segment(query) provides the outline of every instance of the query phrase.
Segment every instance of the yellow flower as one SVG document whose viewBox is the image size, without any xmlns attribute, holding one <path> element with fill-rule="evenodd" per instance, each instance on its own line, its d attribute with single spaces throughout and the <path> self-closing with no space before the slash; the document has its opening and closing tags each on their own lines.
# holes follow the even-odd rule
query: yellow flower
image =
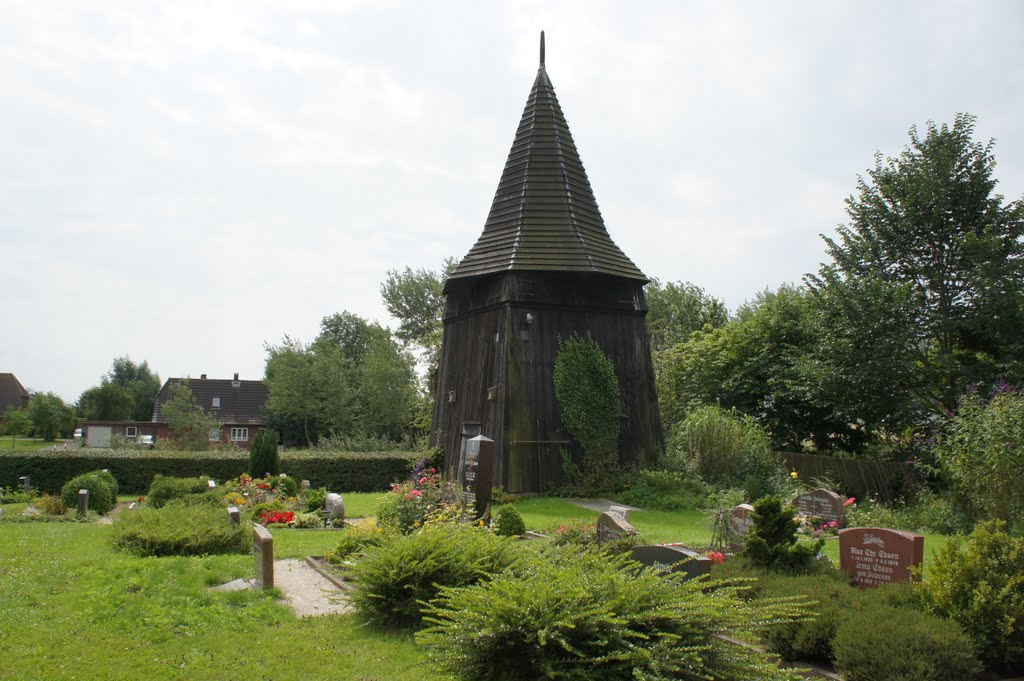
<svg viewBox="0 0 1024 681">
<path fill-rule="evenodd" d="M 790 475 L 794 480 L 799 478 L 799 476 L 798 472 L 794 470 Z"/>
</svg>

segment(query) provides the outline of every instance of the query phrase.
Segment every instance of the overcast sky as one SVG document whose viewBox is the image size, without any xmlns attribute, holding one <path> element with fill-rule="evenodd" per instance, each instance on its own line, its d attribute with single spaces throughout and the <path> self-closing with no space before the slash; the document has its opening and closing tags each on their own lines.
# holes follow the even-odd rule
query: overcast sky
<svg viewBox="0 0 1024 681">
<path fill-rule="evenodd" d="M 539 30 L 547 34 L 547 66 L 612 238 L 648 276 L 696 283 L 734 308 L 763 288 L 798 281 L 825 258 L 821 235 L 845 220 L 844 202 L 878 151 L 893 156 L 905 146 L 910 125 L 951 121 L 958 111 L 978 115 L 977 138 L 995 138 L 999 191 L 1011 201 L 1024 195 L 1024 4 L 1016 2 L 594 2 L 406 2 L 323 0 L 231 3 L 0 1 L 0 372 L 14 372 L 27 387 L 75 400 L 123 355 L 149 363 L 161 376 L 262 377 L 266 343 L 279 343 L 284 334 L 310 341 L 324 316 L 344 309 L 393 326 L 380 300 L 379 286 L 389 268 L 438 268 L 445 257 L 465 255 L 480 233 L 537 69 Z"/>
</svg>

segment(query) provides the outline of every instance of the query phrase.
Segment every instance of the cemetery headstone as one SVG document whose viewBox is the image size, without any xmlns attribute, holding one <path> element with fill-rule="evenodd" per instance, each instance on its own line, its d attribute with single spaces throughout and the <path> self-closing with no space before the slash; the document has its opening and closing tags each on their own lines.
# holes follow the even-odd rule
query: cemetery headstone
<svg viewBox="0 0 1024 681">
<path fill-rule="evenodd" d="M 216 480 L 211 479 L 207 482 L 209 490 L 210 489 L 215 489 L 217 486 Z"/>
<path fill-rule="evenodd" d="M 614 514 L 618 515 L 628 522 L 631 520 L 631 509 L 621 506 L 614 506 L 610 506 L 610 507 L 608 512 Z"/>
<path fill-rule="evenodd" d="M 253 524 L 253 541 L 255 560 L 255 587 L 262 589 L 270 589 L 274 587 L 273 536 L 263 525 Z"/>
<path fill-rule="evenodd" d="M 343 521 L 345 517 L 345 509 L 342 496 L 335 493 L 329 493 L 325 499 L 325 513 L 327 519 L 335 519 Z"/>
<path fill-rule="evenodd" d="M 485 515 L 490 504 L 493 485 L 496 454 L 496 442 L 482 434 L 467 440 L 464 465 L 459 474 L 463 497 L 463 501 L 475 509 L 475 518 L 481 518 Z"/>
<path fill-rule="evenodd" d="M 240 523 L 240 512 L 238 508 L 233 506 L 227 508 L 227 512 L 229 516 L 231 522 L 236 525 Z"/>
<path fill-rule="evenodd" d="M 30 482 L 30 476 L 23 476 L 18 478 L 23 484 L 23 489 L 26 494 L 30 493 L 31 489 Z"/>
<path fill-rule="evenodd" d="M 745 538 L 749 533 L 753 525 L 753 521 L 754 509 L 752 505 L 743 503 L 733 507 L 731 510 L 731 522 L 732 528 L 736 536 L 740 538 Z"/>
<path fill-rule="evenodd" d="M 89 491 L 86 489 L 80 489 L 77 498 L 77 511 L 78 515 L 85 515 L 88 508 Z"/>
<path fill-rule="evenodd" d="M 305 496 L 310 489 L 310 480 L 302 480 L 300 484 L 300 491 L 301 495 Z"/>
<path fill-rule="evenodd" d="M 597 543 L 602 544 L 611 541 L 638 534 L 635 528 L 627 521 L 622 516 L 608 512 L 600 513 L 597 521 L 596 534 Z"/>
<path fill-rule="evenodd" d="M 840 567 L 851 575 L 857 585 L 863 588 L 880 586 L 894 582 L 910 581 L 913 577 L 910 567 L 921 567 L 924 553 L 924 537 L 910 532 L 881 528 L 853 528 L 839 531 Z"/>
<path fill-rule="evenodd" d="M 793 500 L 793 505 L 802 516 L 819 518 L 826 521 L 835 521 L 839 527 L 845 526 L 845 515 L 844 498 L 838 494 L 829 490 L 819 488 L 798 496 Z"/>
<path fill-rule="evenodd" d="M 684 547 L 659 545 L 634 546 L 631 552 L 631 557 L 635 561 L 664 573 L 685 573 L 689 579 L 709 574 L 713 563 L 711 559 L 697 552 Z"/>
</svg>

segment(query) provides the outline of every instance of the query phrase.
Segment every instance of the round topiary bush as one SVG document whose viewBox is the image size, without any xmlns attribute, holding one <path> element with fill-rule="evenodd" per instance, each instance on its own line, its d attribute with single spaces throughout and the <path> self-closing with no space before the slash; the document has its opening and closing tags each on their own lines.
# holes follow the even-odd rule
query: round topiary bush
<svg viewBox="0 0 1024 681">
<path fill-rule="evenodd" d="M 87 473 L 74 478 L 66 483 L 62 489 L 61 500 L 65 507 L 69 509 L 77 508 L 79 491 L 83 489 L 88 490 L 89 494 L 88 501 L 88 510 L 101 514 L 108 513 L 113 507 L 116 499 L 107 480 L 94 473 Z"/>
<path fill-rule="evenodd" d="M 513 537 L 517 537 L 523 534 L 526 530 L 524 521 L 520 513 L 514 506 L 508 505 L 500 507 L 497 511 L 494 526 L 495 533 L 500 536 Z"/>
</svg>

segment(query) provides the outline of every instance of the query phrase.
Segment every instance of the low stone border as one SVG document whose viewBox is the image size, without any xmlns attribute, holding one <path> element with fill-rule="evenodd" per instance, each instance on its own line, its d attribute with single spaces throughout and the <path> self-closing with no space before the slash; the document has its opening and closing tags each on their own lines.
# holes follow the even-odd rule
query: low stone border
<svg viewBox="0 0 1024 681">
<path fill-rule="evenodd" d="M 328 563 L 325 556 L 306 556 L 305 563 L 322 576 L 340 589 L 346 591 L 352 591 L 355 587 L 334 575 L 326 567 Z"/>
</svg>

